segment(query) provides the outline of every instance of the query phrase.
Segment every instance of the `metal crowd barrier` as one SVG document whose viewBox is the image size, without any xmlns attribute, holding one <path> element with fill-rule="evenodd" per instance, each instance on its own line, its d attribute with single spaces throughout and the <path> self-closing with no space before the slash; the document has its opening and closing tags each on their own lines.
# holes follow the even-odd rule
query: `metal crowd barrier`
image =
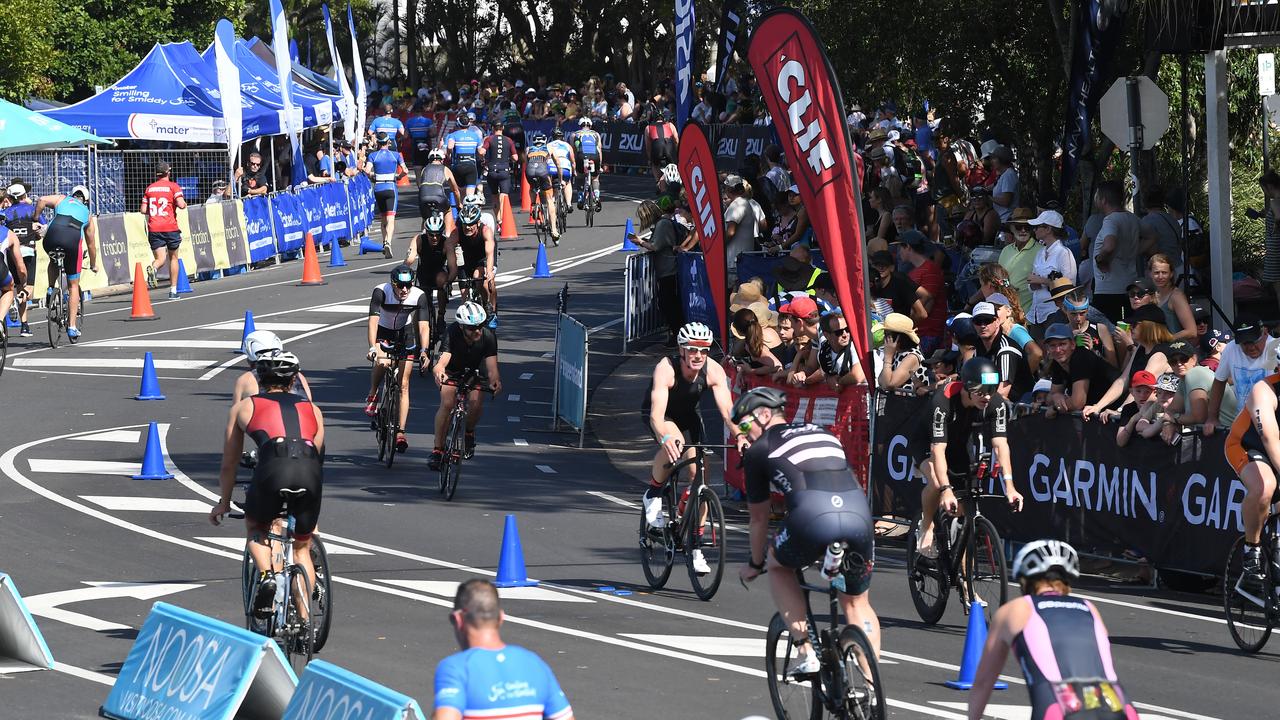
<svg viewBox="0 0 1280 720">
<path fill-rule="evenodd" d="M 657 300 L 657 276 L 647 254 L 636 253 L 628 256 L 624 274 L 623 313 L 624 322 L 623 341 L 623 353 L 625 354 L 630 343 L 653 334 L 664 328 Z"/>
</svg>

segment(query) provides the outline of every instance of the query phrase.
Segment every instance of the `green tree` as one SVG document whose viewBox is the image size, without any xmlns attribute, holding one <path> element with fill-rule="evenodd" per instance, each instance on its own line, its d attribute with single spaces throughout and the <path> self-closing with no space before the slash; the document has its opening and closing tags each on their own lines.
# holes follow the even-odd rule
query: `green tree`
<svg viewBox="0 0 1280 720">
<path fill-rule="evenodd" d="M 32 28 L 46 27 L 54 9 L 42 4 L 25 5 L 18 3 L 0 3 L 0 47 L 5 48 L 0 54 L 0 96 L 15 103 L 20 103 L 31 94 L 47 92 L 49 88 L 48 72 L 58 60 L 59 53 L 48 34 L 41 32 L 33 32 Z"/>
</svg>

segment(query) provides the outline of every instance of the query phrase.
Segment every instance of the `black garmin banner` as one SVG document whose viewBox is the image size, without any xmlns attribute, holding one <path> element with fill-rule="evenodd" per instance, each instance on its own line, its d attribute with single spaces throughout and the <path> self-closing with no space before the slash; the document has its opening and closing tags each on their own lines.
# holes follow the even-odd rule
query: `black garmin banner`
<svg viewBox="0 0 1280 720">
<path fill-rule="evenodd" d="M 1135 438 L 1123 449 L 1115 444 L 1116 424 L 1086 423 L 1077 418 L 1047 419 L 1037 414 L 1019 418 L 1010 424 L 1009 437 L 1016 486 L 1025 498 L 1025 510 L 1014 514 L 998 500 L 985 502 L 981 510 L 993 520 L 1006 540 L 1021 542 L 1047 537 L 1067 540 L 1080 551 L 1115 557 L 1129 549 L 1161 568 L 1220 574 L 1230 546 L 1242 532 L 1241 506 L 1246 490 L 1223 456 L 1224 432 L 1209 438 L 1187 435 L 1173 448 L 1160 441 Z M 928 398 L 916 399 L 893 396 L 883 400 L 876 422 L 871 471 L 876 515 L 918 516 L 924 480 L 914 473 L 911 447 Z"/>
</svg>

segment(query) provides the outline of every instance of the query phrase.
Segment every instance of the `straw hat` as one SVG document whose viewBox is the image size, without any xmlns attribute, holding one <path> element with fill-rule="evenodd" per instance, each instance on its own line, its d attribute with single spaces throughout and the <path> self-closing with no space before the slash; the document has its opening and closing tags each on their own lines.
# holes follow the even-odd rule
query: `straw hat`
<svg viewBox="0 0 1280 720">
<path fill-rule="evenodd" d="M 762 282 L 749 281 L 739 285 L 738 290 L 731 295 L 730 300 L 730 311 L 731 313 L 757 302 L 761 302 L 765 301 L 763 286 Z"/>
<path fill-rule="evenodd" d="M 759 324 L 762 328 L 769 327 L 776 327 L 777 319 L 777 315 L 774 311 L 770 310 L 767 304 L 762 301 L 758 301 L 744 307 L 740 307 L 734 310 L 734 314 L 743 309 L 750 309 L 755 315 Z M 744 339 L 744 335 L 730 322 L 730 333 L 737 339 Z"/>
<path fill-rule="evenodd" d="M 1065 277 L 1060 277 L 1053 280 L 1050 285 L 1050 300 L 1057 300 L 1070 294 L 1076 289 L 1076 285 L 1069 279 Z"/>
<path fill-rule="evenodd" d="M 914 343 L 919 344 L 919 337 L 916 332 L 914 323 L 909 316 L 899 313 L 890 313 L 884 317 L 883 325 L 886 332 L 895 332 L 908 336 Z"/>
</svg>

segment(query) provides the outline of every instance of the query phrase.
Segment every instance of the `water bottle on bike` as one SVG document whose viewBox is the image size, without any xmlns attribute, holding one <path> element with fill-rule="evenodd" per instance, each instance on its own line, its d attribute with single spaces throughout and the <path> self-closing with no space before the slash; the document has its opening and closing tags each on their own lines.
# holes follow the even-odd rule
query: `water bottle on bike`
<svg viewBox="0 0 1280 720">
<path fill-rule="evenodd" d="M 844 578 L 840 571 L 843 562 L 844 548 L 842 543 L 837 542 L 829 545 L 824 556 L 822 568 L 822 572 L 839 591 L 845 591 Z"/>
</svg>

